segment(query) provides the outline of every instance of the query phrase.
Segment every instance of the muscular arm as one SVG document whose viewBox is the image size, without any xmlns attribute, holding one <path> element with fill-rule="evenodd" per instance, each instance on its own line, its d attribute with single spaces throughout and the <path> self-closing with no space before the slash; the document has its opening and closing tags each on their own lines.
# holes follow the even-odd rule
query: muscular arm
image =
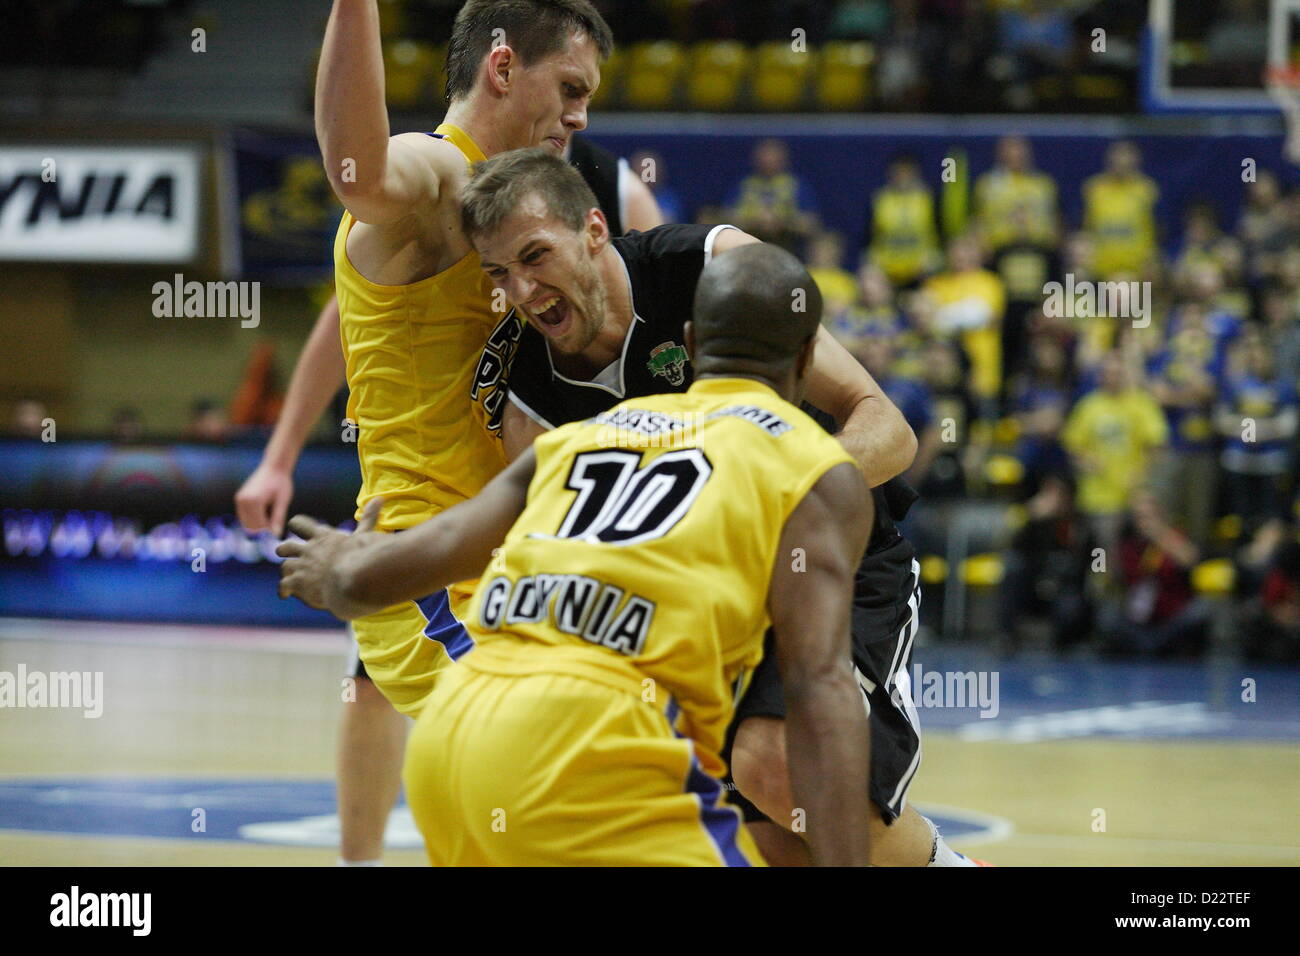
<svg viewBox="0 0 1300 956">
<path fill-rule="evenodd" d="M 437 199 L 439 180 L 429 151 L 430 138 L 415 133 L 391 138 L 384 95 L 383 65 L 378 10 L 375 0 L 335 0 L 326 30 L 317 77 L 315 96 L 315 127 L 328 179 L 340 200 L 357 220 L 378 225 L 409 217 L 413 207 Z"/>
<path fill-rule="evenodd" d="M 284 521 L 292 494 L 292 472 L 310 431 L 344 381 L 345 365 L 339 335 L 339 315 L 337 298 L 332 298 L 319 316 L 293 371 L 283 407 L 258 467 L 241 486 L 235 497 L 237 515 L 244 528 L 250 531 L 270 530 L 278 536 L 282 534 Z"/>
<path fill-rule="evenodd" d="M 326 527 L 303 515 L 295 516 L 288 526 L 305 540 L 284 542 L 276 552 L 287 559 L 281 567 L 280 597 L 297 596 L 309 605 L 328 610 L 344 620 L 360 617 L 433 592 L 451 583 L 479 576 L 523 509 L 536 463 L 531 449 L 491 481 L 478 495 L 401 534 L 373 533 L 381 503 L 372 501 L 356 534 L 349 535 Z"/>
<path fill-rule="evenodd" d="M 842 427 L 837 437 L 862 468 L 870 485 L 875 487 L 906 471 L 912 464 L 918 448 L 916 437 L 903 415 L 866 370 L 823 328 L 819 329 L 811 367 L 808 372 L 806 397 L 809 402 L 833 416 Z"/>
<path fill-rule="evenodd" d="M 863 702 L 852 673 L 849 638 L 853 573 L 866 544 L 874 516 L 871 496 L 859 469 L 845 462 L 824 475 L 786 521 L 772 574 L 768 603 L 787 708 L 786 735 L 790 783 L 795 806 L 805 811 L 808 841 L 814 865 L 868 865 L 869 802 L 863 796 L 868 792 L 870 740 Z M 807 555 L 807 570 L 795 571 L 789 555 L 798 547 Z"/>
<path fill-rule="evenodd" d="M 812 364 L 808 374 L 806 398 L 809 402 L 833 416 L 842 429 L 837 437 L 862 468 L 870 485 L 875 487 L 901 474 L 911 466 L 917 451 L 917 439 L 902 414 L 865 369 L 823 328 L 819 329 Z M 761 240 L 733 228 L 719 233 L 714 242 L 714 255 Z"/>
</svg>

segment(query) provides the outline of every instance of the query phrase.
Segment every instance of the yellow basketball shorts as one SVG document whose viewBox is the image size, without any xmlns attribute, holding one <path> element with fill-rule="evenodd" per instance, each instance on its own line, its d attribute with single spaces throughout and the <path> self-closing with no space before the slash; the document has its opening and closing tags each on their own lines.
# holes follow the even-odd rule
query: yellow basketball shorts
<svg viewBox="0 0 1300 956">
<path fill-rule="evenodd" d="M 720 782 L 700 769 L 690 740 L 676 736 L 662 712 L 641 700 L 640 686 L 620 687 L 585 676 L 543 673 L 514 676 L 482 672 L 465 662 L 444 674 L 408 741 L 404 778 L 408 801 L 434 866 L 740 866 L 765 865 L 735 810 L 723 802 Z"/>
<path fill-rule="evenodd" d="M 473 642 L 454 611 L 467 605 L 467 600 L 455 591 L 442 590 L 425 598 L 395 606 L 377 614 L 355 620 L 352 624 L 365 674 L 400 713 L 413 717 L 418 716 L 443 672 L 473 647 Z"/>
</svg>

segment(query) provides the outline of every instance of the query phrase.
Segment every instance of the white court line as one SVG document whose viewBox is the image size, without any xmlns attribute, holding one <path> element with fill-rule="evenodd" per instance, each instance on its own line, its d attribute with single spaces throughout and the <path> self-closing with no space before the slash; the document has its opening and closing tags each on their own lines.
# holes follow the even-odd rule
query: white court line
<svg viewBox="0 0 1300 956">
<path fill-rule="evenodd" d="M 292 653 L 336 656 L 343 652 L 348 636 L 341 624 L 338 630 L 264 628 L 219 626 L 12 618 L 0 618 L 0 640 L 47 641 L 69 643 L 100 643 L 118 645 L 181 648 L 212 647 L 269 653 Z"/>
<path fill-rule="evenodd" d="M 927 802 L 912 804 L 918 813 L 933 819 L 932 815 L 972 824 L 983 828 L 976 832 L 952 837 L 952 841 L 967 844 L 982 844 L 1006 840 L 1016 832 L 1013 822 L 1006 818 L 965 808 Z"/>
</svg>

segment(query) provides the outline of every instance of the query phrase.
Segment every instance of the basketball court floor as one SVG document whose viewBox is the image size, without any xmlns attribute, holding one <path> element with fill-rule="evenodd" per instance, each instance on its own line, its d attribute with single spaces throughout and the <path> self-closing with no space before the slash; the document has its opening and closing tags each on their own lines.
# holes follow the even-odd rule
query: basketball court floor
<svg viewBox="0 0 1300 956">
<path fill-rule="evenodd" d="M 101 716 L 87 716 L 84 708 L 0 707 L 0 865 L 328 865 L 334 863 L 336 834 L 332 769 L 347 646 L 343 632 L 260 630 L 0 619 L 0 673 L 102 672 Z M 1130 665 L 1052 660 L 990 661 L 945 647 L 921 647 L 912 676 L 927 749 L 910 799 L 939 822 L 955 847 L 1002 865 L 1298 865 L 1300 856 L 1300 672 L 1226 663 L 1215 665 Z M 417 834 L 402 807 L 389 824 L 389 865 L 425 865 Z"/>
</svg>

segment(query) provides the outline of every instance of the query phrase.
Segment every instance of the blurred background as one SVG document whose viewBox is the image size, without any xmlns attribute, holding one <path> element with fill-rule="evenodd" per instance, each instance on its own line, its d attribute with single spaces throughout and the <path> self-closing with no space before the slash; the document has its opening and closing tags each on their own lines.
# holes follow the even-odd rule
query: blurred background
<svg viewBox="0 0 1300 956">
<path fill-rule="evenodd" d="M 1300 6 L 1286 0 L 607 0 L 598 3 L 619 43 L 594 101 L 587 136 L 625 158 L 650 186 L 671 222 L 730 222 L 805 258 L 827 301 L 825 323 L 903 409 L 921 442 L 909 479 L 923 494 L 903 527 L 921 557 L 925 589 L 918 661 L 999 668 L 1012 717 L 1113 709 L 1079 734 L 1295 739 L 1300 732 L 1300 566 L 1297 405 L 1300 370 L 1300 177 L 1286 119 L 1300 109 Z M 327 617 L 275 598 L 273 540 L 244 534 L 233 517 L 232 494 L 258 461 L 299 350 L 331 291 L 331 244 L 340 212 L 322 172 L 311 117 L 315 64 L 330 4 L 321 0 L 54 0 L 6 6 L 0 42 L 0 507 L 0 616 L 337 629 Z M 443 56 L 457 0 L 380 0 L 392 131 L 433 130 L 443 113 Z M 359 480 L 340 395 L 299 464 L 293 510 L 346 520 Z M 176 277 L 260 282 L 260 321 L 158 315 L 155 284 Z M 1241 675 L 1277 674 L 1268 715 L 1239 707 Z M 1089 297 L 1117 282 L 1134 296 L 1117 314 Z M 956 731 L 971 715 L 921 710 L 927 725 Z M 1263 761 L 1296 783 L 1294 744 Z M 1165 716 L 1114 714 L 1135 704 L 1184 708 Z M 190 567 L 194 547 L 208 555 L 205 575 Z"/>
</svg>

